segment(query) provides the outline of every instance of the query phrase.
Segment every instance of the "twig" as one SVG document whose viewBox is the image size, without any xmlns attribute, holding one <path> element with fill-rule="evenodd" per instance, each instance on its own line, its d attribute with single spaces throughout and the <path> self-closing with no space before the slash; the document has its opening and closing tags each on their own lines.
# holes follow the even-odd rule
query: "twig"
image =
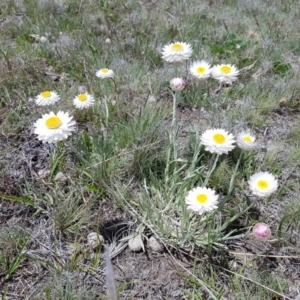
<svg viewBox="0 0 300 300">
<path fill-rule="evenodd" d="M 239 252 L 229 251 L 229 254 L 237 255 L 254 256 L 262 257 L 279 258 L 288 258 L 292 259 L 293 258 L 300 259 L 300 256 L 294 255 L 289 256 L 287 255 L 270 255 L 266 254 L 266 255 L 250 253 Z"/>
<path fill-rule="evenodd" d="M 119 299 L 117 293 L 116 285 L 113 272 L 113 269 L 110 257 L 109 250 L 109 249 L 105 247 L 105 253 L 106 271 L 106 280 L 108 299 L 111 300 L 117 300 Z"/>
</svg>

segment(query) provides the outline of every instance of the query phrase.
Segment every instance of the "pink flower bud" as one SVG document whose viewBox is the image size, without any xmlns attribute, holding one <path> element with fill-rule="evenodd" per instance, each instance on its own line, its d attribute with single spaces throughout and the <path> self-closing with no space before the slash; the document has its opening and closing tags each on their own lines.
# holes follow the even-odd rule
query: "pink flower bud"
<svg viewBox="0 0 300 300">
<path fill-rule="evenodd" d="M 252 232 L 253 234 L 256 238 L 266 240 L 271 236 L 271 232 L 270 228 L 267 224 L 263 223 L 258 223 L 253 227 Z"/>
<path fill-rule="evenodd" d="M 172 78 L 174 79 L 170 80 L 170 85 L 172 90 L 175 91 L 182 91 L 185 87 L 186 84 L 183 78 Z"/>
</svg>

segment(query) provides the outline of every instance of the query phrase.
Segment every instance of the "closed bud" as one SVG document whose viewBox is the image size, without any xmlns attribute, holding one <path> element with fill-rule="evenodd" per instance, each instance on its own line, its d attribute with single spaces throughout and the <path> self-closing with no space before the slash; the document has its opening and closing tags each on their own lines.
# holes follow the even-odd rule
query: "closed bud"
<svg viewBox="0 0 300 300">
<path fill-rule="evenodd" d="M 267 224 L 263 223 L 258 223 L 253 227 L 252 232 L 253 234 L 257 239 L 266 240 L 271 236 L 271 232 L 270 228 Z"/>
<path fill-rule="evenodd" d="M 174 79 L 170 80 L 170 86 L 173 91 L 181 91 L 185 88 L 186 84 L 183 78 L 172 78 Z"/>
</svg>

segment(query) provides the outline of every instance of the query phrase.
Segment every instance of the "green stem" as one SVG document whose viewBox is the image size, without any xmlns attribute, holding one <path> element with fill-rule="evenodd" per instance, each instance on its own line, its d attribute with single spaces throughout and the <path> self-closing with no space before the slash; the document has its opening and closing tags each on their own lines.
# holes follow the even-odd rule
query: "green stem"
<svg viewBox="0 0 300 300">
<path fill-rule="evenodd" d="M 177 160 L 177 151 L 176 142 L 177 124 L 177 92 L 173 93 L 173 110 L 172 127 L 172 140 L 173 152 L 174 160 Z"/>
<path fill-rule="evenodd" d="M 169 178 L 169 172 L 171 160 L 176 161 L 177 159 L 177 151 L 176 142 L 177 122 L 177 92 L 173 92 L 173 114 L 172 119 L 171 130 L 168 137 L 169 139 L 167 155 L 167 163 L 165 171 L 165 179 L 166 183 L 168 182 Z M 176 173 L 177 169 L 176 165 L 175 164 L 174 170 L 174 174 Z M 172 149 L 173 151 L 173 159 L 171 159 Z"/>
<path fill-rule="evenodd" d="M 203 187 L 206 187 L 207 184 L 211 176 L 211 175 L 215 169 L 217 164 L 218 158 L 219 160 L 219 154 L 217 154 L 214 161 L 213 165 L 211 169 L 206 177 L 205 181 L 203 185 Z"/>
<path fill-rule="evenodd" d="M 168 143 L 167 156 L 166 161 L 165 176 L 164 176 L 166 188 L 168 186 L 169 178 L 169 172 L 171 157 L 171 150 L 172 138 L 170 132 L 168 135 Z"/>
<path fill-rule="evenodd" d="M 57 143 L 57 146 L 55 150 L 50 155 L 50 173 L 49 177 L 50 181 L 52 181 L 54 177 L 55 173 L 56 174 L 59 167 L 62 162 L 63 158 L 65 155 L 64 150 L 63 152 L 64 147 L 64 143 L 65 142 L 61 141 Z"/>
<path fill-rule="evenodd" d="M 107 101 L 106 96 L 104 96 L 105 113 L 105 119 L 106 129 L 108 125 L 109 113 L 108 105 Z"/>
<path fill-rule="evenodd" d="M 228 192 L 228 195 L 230 195 L 233 189 L 234 181 L 237 171 L 243 156 L 243 152 L 244 154 L 243 150 L 241 150 L 239 158 L 235 167 L 234 173 L 233 173 L 231 177 L 230 184 Z"/>
<path fill-rule="evenodd" d="M 206 79 L 205 82 L 205 88 L 207 91 L 208 98 L 210 98 L 211 94 L 210 96 L 210 90 L 209 85 Z"/>
<path fill-rule="evenodd" d="M 175 76 L 178 77 L 178 63 L 176 63 L 174 64 L 175 70 Z"/>
<path fill-rule="evenodd" d="M 114 92 L 117 93 L 117 86 L 115 81 L 112 77 L 111 80 L 113 82 L 114 86 Z"/>
</svg>

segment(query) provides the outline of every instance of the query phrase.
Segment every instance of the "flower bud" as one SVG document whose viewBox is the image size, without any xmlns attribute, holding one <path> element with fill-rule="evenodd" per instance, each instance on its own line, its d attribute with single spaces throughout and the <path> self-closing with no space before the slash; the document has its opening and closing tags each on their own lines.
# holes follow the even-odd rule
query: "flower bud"
<svg viewBox="0 0 300 300">
<path fill-rule="evenodd" d="M 170 86 L 173 91 L 182 91 L 185 87 L 186 84 L 183 78 L 172 78 L 174 79 L 170 80 Z"/>
<path fill-rule="evenodd" d="M 271 236 L 271 232 L 270 228 L 267 224 L 263 223 L 256 223 L 252 230 L 253 235 L 258 239 L 265 240 L 266 240 Z"/>
</svg>

